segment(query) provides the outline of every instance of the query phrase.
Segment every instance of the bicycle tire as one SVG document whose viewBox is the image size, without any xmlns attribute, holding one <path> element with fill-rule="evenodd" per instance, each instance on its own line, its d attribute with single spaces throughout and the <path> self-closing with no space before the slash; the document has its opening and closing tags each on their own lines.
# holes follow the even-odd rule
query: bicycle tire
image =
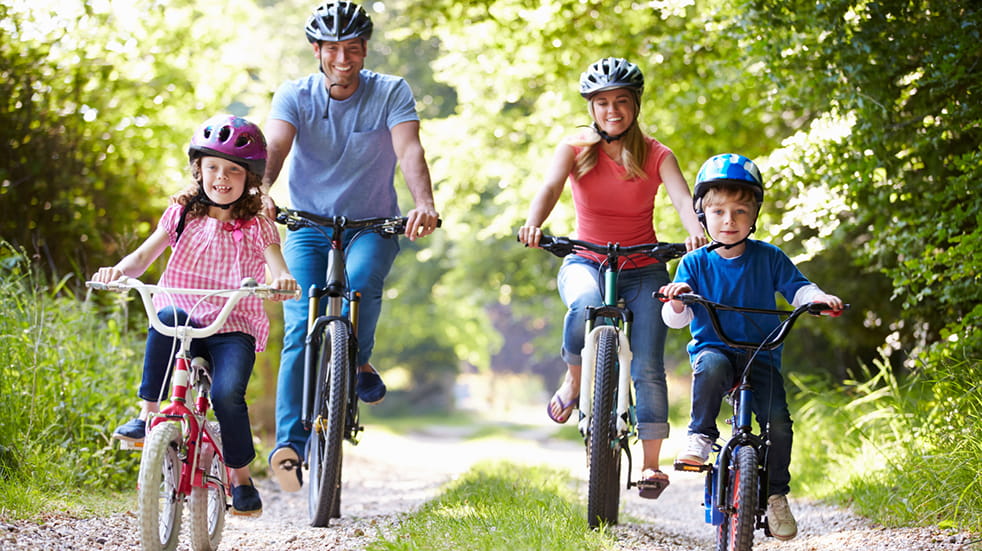
<svg viewBox="0 0 982 551">
<path fill-rule="evenodd" d="M 200 464 L 204 466 L 205 471 L 207 487 L 193 487 L 189 500 L 189 507 L 191 547 L 193 551 L 216 551 L 221 541 L 227 510 L 226 489 L 228 485 L 228 473 L 223 459 L 217 451 L 222 445 L 218 431 L 213 429 L 214 446 L 207 444 L 203 445 L 199 457 Z"/>
<path fill-rule="evenodd" d="M 318 383 L 315 405 L 314 432 L 311 436 L 309 453 L 310 477 L 308 504 L 311 525 L 317 527 L 327 526 L 330 519 L 339 512 L 342 452 L 349 378 L 352 368 L 348 349 L 351 338 L 348 325 L 339 320 L 328 323 L 325 334 L 330 340 L 325 340 L 319 359 Z"/>
<path fill-rule="evenodd" d="M 592 409 L 588 438 L 589 475 L 588 488 L 588 521 L 591 528 L 598 528 L 601 524 L 612 525 L 617 524 L 620 493 L 618 477 L 618 465 L 620 457 L 620 449 L 616 441 L 616 420 L 617 358 L 618 335 L 615 327 L 603 327 L 598 334 L 597 356 Z"/>
<path fill-rule="evenodd" d="M 748 551 L 752 548 L 756 517 L 758 494 L 758 464 L 756 450 L 750 446 L 741 446 L 736 449 L 735 459 L 731 464 L 728 482 L 727 510 L 724 522 L 720 528 L 720 535 L 725 537 L 724 549 L 731 551 Z"/>
<path fill-rule="evenodd" d="M 181 426 L 174 422 L 163 422 L 154 427 L 147 436 L 141 458 L 138 479 L 138 500 L 141 548 L 145 551 L 172 551 L 177 548 L 182 515 L 183 496 L 179 494 L 179 488 L 182 466 L 178 451 L 182 444 Z"/>
</svg>

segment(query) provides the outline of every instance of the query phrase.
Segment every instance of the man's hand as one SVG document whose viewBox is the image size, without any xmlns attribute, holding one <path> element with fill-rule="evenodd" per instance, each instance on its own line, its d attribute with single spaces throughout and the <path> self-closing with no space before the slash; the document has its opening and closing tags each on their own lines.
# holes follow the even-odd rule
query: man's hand
<svg viewBox="0 0 982 551">
<path fill-rule="evenodd" d="M 408 212 L 405 234 L 410 240 L 414 241 L 418 238 L 431 234 L 436 229 L 439 216 L 435 209 L 431 207 L 416 208 Z"/>
</svg>

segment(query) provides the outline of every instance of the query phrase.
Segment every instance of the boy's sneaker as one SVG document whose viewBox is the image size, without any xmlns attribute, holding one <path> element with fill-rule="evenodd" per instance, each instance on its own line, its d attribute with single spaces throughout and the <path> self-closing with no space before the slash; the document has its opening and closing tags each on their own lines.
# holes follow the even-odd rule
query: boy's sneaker
<svg viewBox="0 0 982 551">
<path fill-rule="evenodd" d="M 797 523 L 791 512 L 787 499 L 785 495 L 771 495 L 768 499 L 766 514 L 768 527 L 772 536 L 782 541 L 786 541 L 794 538 L 797 534 Z"/>
<path fill-rule="evenodd" d="M 703 434 L 693 433 L 688 436 L 687 446 L 683 453 L 678 456 L 676 461 L 684 464 L 699 466 L 703 465 L 707 462 L 709 455 L 712 450 L 713 440 L 709 437 Z"/>
<path fill-rule="evenodd" d="M 116 428 L 112 436 L 113 438 L 133 443 L 141 442 L 145 439 L 146 431 L 146 421 L 138 418 L 136 418 Z"/>
<path fill-rule="evenodd" d="M 250 484 L 244 485 L 233 486 L 231 490 L 232 498 L 232 514 L 240 516 L 259 517 L 262 513 L 262 501 L 258 491 L 250 479 Z"/>
</svg>

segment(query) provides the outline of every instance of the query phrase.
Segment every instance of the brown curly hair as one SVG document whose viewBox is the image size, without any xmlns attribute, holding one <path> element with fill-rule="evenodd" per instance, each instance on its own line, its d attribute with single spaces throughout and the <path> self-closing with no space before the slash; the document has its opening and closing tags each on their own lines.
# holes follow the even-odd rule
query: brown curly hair
<svg viewBox="0 0 982 551">
<path fill-rule="evenodd" d="M 171 197 L 170 201 L 188 208 L 187 217 L 192 218 L 206 216 L 210 207 L 207 204 L 194 200 L 202 192 L 203 180 L 201 173 L 201 155 L 190 163 L 190 170 L 193 181 L 182 190 Z M 258 215 L 262 208 L 260 187 L 262 183 L 261 176 L 247 169 L 245 185 L 243 196 L 230 207 L 230 212 L 232 219 L 248 220 Z"/>
</svg>

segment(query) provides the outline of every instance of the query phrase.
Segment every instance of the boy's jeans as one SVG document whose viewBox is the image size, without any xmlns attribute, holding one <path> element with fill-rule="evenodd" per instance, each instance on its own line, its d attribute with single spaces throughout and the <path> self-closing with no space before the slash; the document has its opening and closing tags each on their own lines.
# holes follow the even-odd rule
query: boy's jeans
<svg viewBox="0 0 982 551">
<path fill-rule="evenodd" d="M 789 469 L 793 436 L 792 425 L 781 372 L 765 361 L 767 356 L 755 359 L 751 370 L 750 381 L 753 391 L 752 409 L 760 426 L 764 426 L 769 422 L 769 437 L 771 444 L 768 449 L 769 495 L 786 495 L 789 491 L 790 476 Z M 702 434 L 716 440 L 720 435 L 716 422 L 724 396 L 734 385 L 739 375 L 736 369 L 742 369 L 745 364 L 745 353 L 731 349 L 708 348 L 699 352 L 692 362 L 693 368 L 691 420 L 688 430 L 689 434 Z"/>
</svg>

